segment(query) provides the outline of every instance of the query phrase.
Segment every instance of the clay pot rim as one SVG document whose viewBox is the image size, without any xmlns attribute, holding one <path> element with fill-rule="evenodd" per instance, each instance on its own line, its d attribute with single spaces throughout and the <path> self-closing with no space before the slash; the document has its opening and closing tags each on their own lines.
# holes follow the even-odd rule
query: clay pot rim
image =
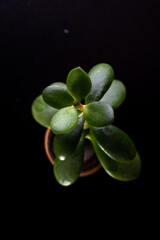
<svg viewBox="0 0 160 240">
<path fill-rule="evenodd" d="M 45 133 L 44 140 L 44 147 L 46 152 L 47 158 L 48 156 L 49 161 L 53 166 L 54 164 L 53 158 L 49 150 L 48 145 L 49 133 L 50 135 L 51 129 L 49 128 L 48 127 Z M 93 174 L 97 172 L 97 171 L 101 169 L 101 167 L 102 167 L 100 163 L 98 165 L 93 168 L 88 170 L 84 172 L 81 172 L 79 176 L 82 177 L 88 176 Z"/>
</svg>

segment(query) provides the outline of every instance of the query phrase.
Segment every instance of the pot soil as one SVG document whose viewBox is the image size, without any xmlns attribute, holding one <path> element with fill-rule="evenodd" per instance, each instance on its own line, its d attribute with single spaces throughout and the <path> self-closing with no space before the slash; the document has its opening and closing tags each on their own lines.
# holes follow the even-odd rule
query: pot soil
<svg viewBox="0 0 160 240">
<path fill-rule="evenodd" d="M 89 140 L 87 140 L 86 138 L 85 143 L 84 160 L 82 170 L 79 177 L 88 176 L 98 171 L 101 167 L 101 166 L 97 158 L 93 149 L 92 145 Z M 46 153 L 47 156 L 51 164 L 54 165 L 55 153 L 54 155 L 53 147 L 54 133 L 48 128 L 46 131 L 44 139 L 44 145 Z"/>
</svg>

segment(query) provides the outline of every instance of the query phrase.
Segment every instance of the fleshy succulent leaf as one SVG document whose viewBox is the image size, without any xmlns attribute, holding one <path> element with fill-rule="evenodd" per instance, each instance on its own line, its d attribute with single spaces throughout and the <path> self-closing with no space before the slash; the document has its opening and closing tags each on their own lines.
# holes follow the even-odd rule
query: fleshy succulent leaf
<svg viewBox="0 0 160 240">
<path fill-rule="evenodd" d="M 78 143 L 82 133 L 84 121 L 83 117 L 80 117 L 78 121 L 77 126 L 71 131 L 67 133 L 61 134 L 59 134 L 55 135 L 54 140 L 54 150 L 56 157 L 57 158 L 61 160 L 65 160 L 67 157 L 71 156 L 71 155 L 74 151 Z"/>
<path fill-rule="evenodd" d="M 57 82 L 58 83 L 53 83 L 53 84 L 45 88 L 42 93 L 43 98 L 46 103 L 51 106 L 57 109 L 60 109 L 64 107 L 70 106 L 72 105 L 74 100 L 72 96 L 69 93 L 67 89 L 66 84 Z"/>
<path fill-rule="evenodd" d="M 47 128 L 51 127 L 50 126 L 50 121 L 53 116 L 57 111 L 58 110 L 51 107 L 43 101 L 42 95 L 41 95 L 39 96 L 33 101 L 31 109 L 32 111 L 32 115 L 35 120 L 41 125 Z"/>
<path fill-rule="evenodd" d="M 88 75 L 82 68 L 78 67 L 73 69 L 69 72 L 69 73 L 67 77 L 66 84 L 67 82 L 67 87 L 69 92 L 74 98 L 77 102 L 79 102 L 86 96 L 87 96 L 91 89 L 92 84 L 90 79 Z"/>
<path fill-rule="evenodd" d="M 124 162 L 133 160 L 136 154 L 136 149 L 134 144 L 130 137 L 120 129 L 112 125 L 110 125 L 108 126 L 100 129 L 91 127 L 90 126 L 91 132 L 95 137 L 100 148 L 110 157 L 114 160 L 117 161 Z"/>
<path fill-rule="evenodd" d="M 111 124 L 113 122 L 114 118 L 114 112 L 111 106 L 105 102 L 101 102 L 103 101 L 99 102 L 93 102 L 89 104 L 83 106 L 83 110 L 85 121 L 86 119 L 89 124 L 90 125 L 99 128 L 104 127 Z"/>
<path fill-rule="evenodd" d="M 112 106 L 114 110 L 115 109 L 118 108 L 123 102 L 125 100 L 126 94 L 126 89 L 124 85 L 121 81 L 117 80 L 113 80 L 113 81 L 110 87 L 106 93 L 105 94 L 100 101 L 104 101 Z"/>
<path fill-rule="evenodd" d="M 99 101 L 103 96 L 109 88 L 114 78 L 114 73 L 113 69 L 110 65 L 105 63 L 101 63 L 96 65 L 90 70 L 88 74 L 92 82 L 92 88 L 89 94 L 86 96 L 85 101 L 86 104 L 96 101 Z"/>
<path fill-rule="evenodd" d="M 58 158 L 55 159 L 54 169 L 54 173 L 55 177 L 58 182 L 59 183 L 64 186 L 68 186 L 74 183 L 78 178 L 82 168 L 84 156 L 84 133 L 82 133 L 80 140 L 73 154 L 69 156 L 64 160 L 61 160 Z"/>
<path fill-rule="evenodd" d="M 126 162 L 119 162 L 115 161 L 106 154 L 99 146 L 94 136 L 92 134 L 91 139 L 92 143 L 97 156 L 102 166 L 109 175 L 114 178 L 121 181 L 128 181 L 136 179 L 139 175 L 141 170 L 141 160 L 139 155 L 137 151 L 136 155 L 132 161 Z"/>
<path fill-rule="evenodd" d="M 66 107 L 61 109 L 57 111 L 51 120 L 50 123 L 51 130 L 56 134 L 60 134 L 69 132 L 70 131 L 76 127 L 78 120 L 78 113 L 77 108 L 76 108 L 72 106 L 70 107 Z"/>
</svg>

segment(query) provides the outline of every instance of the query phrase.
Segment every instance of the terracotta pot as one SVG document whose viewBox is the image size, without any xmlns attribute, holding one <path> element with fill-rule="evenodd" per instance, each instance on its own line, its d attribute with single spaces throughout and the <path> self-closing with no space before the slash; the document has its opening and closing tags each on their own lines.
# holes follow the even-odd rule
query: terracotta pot
<svg viewBox="0 0 160 240">
<path fill-rule="evenodd" d="M 93 149 L 92 145 L 89 140 L 86 139 L 85 141 L 85 145 L 84 160 L 82 170 L 79 177 L 88 176 L 98 171 L 101 167 L 101 166 L 97 158 Z M 44 139 L 44 145 L 47 156 L 51 164 L 54 165 L 55 153 L 54 155 L 53 146 L 53 140 L 55 135 L 54 135 L 52 131 L 48 128 L 46 131 Z"/>
</svg>

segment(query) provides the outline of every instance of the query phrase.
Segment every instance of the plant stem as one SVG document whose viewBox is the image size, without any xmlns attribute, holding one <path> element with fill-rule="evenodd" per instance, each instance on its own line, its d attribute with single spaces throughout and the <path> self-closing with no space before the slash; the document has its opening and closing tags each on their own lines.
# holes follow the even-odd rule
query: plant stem
<svg viewBox="0 0 160 240">
<path fill-rule="evenodd" d="M 89 128 L 87 121 L 85 120 L 84 124 L 83 129 L 86 130 Z"/>
<path fill-rule="evenodd" d="M 75 100 L 74 100 L 73 104 L 76 108 L 77 105 L 77 108 L 80 104 L 80 102 Z"/>
<path fill-rule="evenodd" d="M 85 138 L 91 141 L 91 137 L 89 132 L 88 134 L 85 135 Z"/>
<path fill-rule="evenodd" d="M 85 129 L 87 130 L 83 130 L 85 137 L 86 139 L 87 137 L 85 136 L 90 136 L 90 132 L 89 129 Z"/>
</svg>

